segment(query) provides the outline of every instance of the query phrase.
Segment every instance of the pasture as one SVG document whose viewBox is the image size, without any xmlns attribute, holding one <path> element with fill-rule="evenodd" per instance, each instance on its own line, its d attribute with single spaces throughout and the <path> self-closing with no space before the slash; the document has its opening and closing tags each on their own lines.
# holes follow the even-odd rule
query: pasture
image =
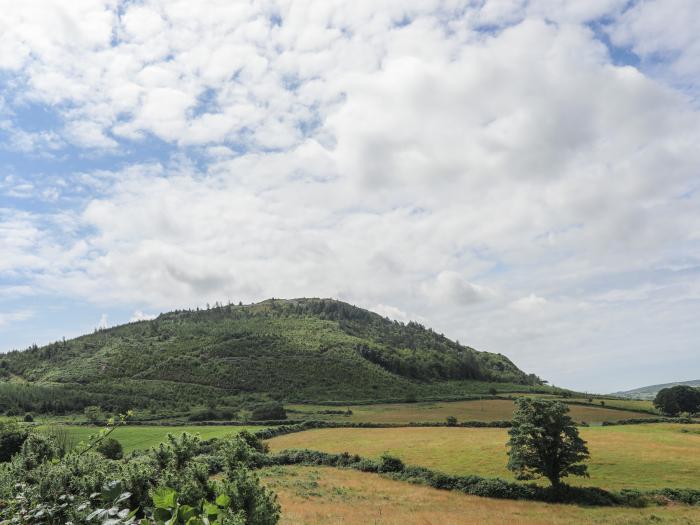
<svg viewBox="0 0 700 525">
<path fill-rule="evenodd" d="M 335 407 L 320 405 L 288 405 L 287 408 L 291 410 L 290 419 L 317 419 L 338 421 L 405 424 L 412 422 L 444 422 L 448 416 L 454 416 L 460 421 L 487 421 L 510 420 L 515 407 L 514 401 L 494 399 L 436 402 L 404 403 L 365 405 L 357 405 L 345 407 Z M 594 403 L 589 406 L 570 405 L 570 415 L 577 422 L 599 423 L 605 421 L 613 421 L 632 418 L 648 418 L 657 417 L 651 414 L 638 413 L 600 406 Z M 352 410 L 352 415 L 332 414 L 324 414 L 323 411 L 343 411 L 348 409 Z"/>
<path fill-rule="evenodd" d="M 118 440 L 122 445 L 125 452 L 147 449 L 156 446 L 167 439 L 168 434 L 178 435 L 186 432 L 199 435 L 203 439 L 220 438 L 236 434 L 244 430 L 253 432 L 267 427 L 257 426 L 124 426 L 116 429 L 110 436 Z M 60 426 L 68 431 L 75 444 L 87 440 L 89 436 L 99 431 L 99 427 L 87 426 L 67 426 Z M 41 426 L 39 430 L 49 427 Z"/>
<path fill-rule="evenodd" d="M 326 429 L 312 430 L 278 437 L 268 441 L 273 451 L 294 448 L 304 448 L 336 453 L 347 452 L 373 458 L 387 452 L 400 458 L 408 464 L 424 466 L 451 474 L 472 474 L 514 480 L 513 476 L 506 468 L 506 443 L 508 439 L 507 429 L 481 428 L 443 428 Z M 647 424 L 637 425 L 581 428 L 582 437 L 587 441 L 591 454 L 589 465 L 591 478 L 569 478 L 568 483 L 576 485 L 596 486 L 608 489 L 634 488 L 645 489 L 668 487 L 700 489 L 700 425 Z"/>
<path fill-rule="evenodd" d="M 591 508 L 569 505 L 555 505 L 536 502 L 501 500 L 470 496 L 391 480 L 378 475 L 349 470 L 324 467 L 275 467 L 261 470 L 260 475 L 263 482 L 277 493 L 283 510 L 281 524 L 325 525 L 330 524 L 357 525 L 375 524 L 390 525 L 459 525 L 493 523 L 511 523 L 521 525 L 534 525 L 599 524 L 624 525 L 651 523 L 687 524 L 700 522 L 700 508 L 683 506 L 632 508 Z"/>
</svg>

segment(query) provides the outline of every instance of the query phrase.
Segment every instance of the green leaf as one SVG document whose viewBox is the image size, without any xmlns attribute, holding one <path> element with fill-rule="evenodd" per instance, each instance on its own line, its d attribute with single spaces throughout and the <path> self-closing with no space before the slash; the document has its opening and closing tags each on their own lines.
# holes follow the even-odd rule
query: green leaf
<svg viewBox="0 0 700 525">
<path fill-rule="evenodd" d="M 179 508 L 178 514 L 180 521 L 186 523 L 193 517 L 197 517 L 197 510 L 189 505 L 184 505 Z"/>
<path fill-rule="evenodd" d="M 156 508 L 153 513 L 153 515 L 155 519 L 158 523 L 163 523 L 171 519 L 171 512 L 163 508 Z"/>
<path fill-rule="evenodd" d="M 231 504 L 231 499 L 228 495 L 224 494 L 219 494 L 221 495 L 218 495 L 215 501 L 218 506 L 222 508 L 228 508 Z"/>
<path fill-rule="evenodd" d="M 221 509 L 216 505 L 208 502 L 204 502 L 203 505 L 203 512 L 209 516 L 218 516 L 221 511 Z"/>
<path fill-rule="evenodd" d="M 155 506 L 161 509 L 174 509 L 177 505 L 177 492 L 173 489 L 166 487 L 159 487 L 151 492 L 151 497 Z"/>
</svg>

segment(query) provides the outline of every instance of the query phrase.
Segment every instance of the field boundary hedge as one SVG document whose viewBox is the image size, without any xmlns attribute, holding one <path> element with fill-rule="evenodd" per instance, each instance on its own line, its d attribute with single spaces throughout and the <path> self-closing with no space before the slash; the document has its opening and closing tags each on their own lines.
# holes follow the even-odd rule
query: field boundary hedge
<svg viewBox="0 0 700 525">
<path fill-rule="evenodd" d="M 533 484 L 524 484 L 507 481 L 500 478 L 487 478 L 475 475 L 454 476 L 422 467 L 404 465 L 400 459 L 385 455 L 378 461 L 347 453 L 333 454 L 305 449 L 283 450 L 275 455 L 263 455 L 255 466 L 262 467 L 297 465 L 322 466 L 345 468 L 384 475 L 394 480 L 429 486 L 441 490 L 458 491 L 469 495 L 502 499 L 539 501 L 550 503 L 561 503 L 597 506 L 614 506 L 643 507 L 651 504 L 662 505 L 672 502 L 690 505 L 700 505 L 700 490 L 667 488 L 644 491 L 633 489 L 625 489 L 615 492 L 596 487 L 573 487 L 565 485 L 558 490 Z"/>
</svg>

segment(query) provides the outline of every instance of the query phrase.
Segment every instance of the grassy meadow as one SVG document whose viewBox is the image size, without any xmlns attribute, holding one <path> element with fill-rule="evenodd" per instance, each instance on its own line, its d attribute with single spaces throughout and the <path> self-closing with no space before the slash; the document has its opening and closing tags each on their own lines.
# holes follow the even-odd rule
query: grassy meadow
<svg viewBox="0 0 700 525">
<path fill-rule="evenodd" d="M 336 421 L 406 424 L 412 422 L 444 422 L 448 416 L 454 416 L 460 421 L 486 421 L 511 420 L 515 406 L 514 401 L 494 399 L 459 401 L 356 405 L 345 407 L 335 407 L 320 405 L 288 405 L 287 408 L 292 410 L 288 416 L 293 419 L 322 419 Z M 577 422 L 599 423 L 605 421 L 614 421 L 631 418 L 651 418 L 656 416 L 650 414 L 630 412 L 609 407 L 606 401 L 606 407 L 594 404 L 590 406 L 570 405 L 570 415 Z M 352 415 L 332 414 L 324 414 L 320 412 L 331 410 L 338 411 L 347 409 L 352 411 Z"/>
<path fill-rule="evenodd" d="M 266 428 L 258 426 L 124 426 L 116 429 L 110 436 L 118 440 L 122 445 L 125 452 L 147 449 L 156 446 L 167 439 L 168 434 L 178 435 L 185 432 L 197 434 L 203 439 L 220 438 L 236 434 L 244 430 L 254 431 Z M 99 427 L 85 426 L 74 426 L 66 425 L 60 427 L 67 430 L 76 444 L 87 439 L 91 435 L 99 431 Z M 41 425 L 40 430 L 49 428 Z"/>
<path fill-rule="evenodd" d="M 377 475 L 350 470 L 319 467 L 278 467 L 261 470 L 260 474 L 263 482 L 277 493 L 283 510 L 281 524 L 330 525 L 340 524 L 347 525 L 381 524 L 386 525 L 459 525 L 493 523 L 509 523 L 515 525 L 555 525 L 576 524 L 639 525 L 648 523 L 689 524 L 700 522 L 700 507 L 674 506 L 641 508 L 591 508 L 569 505 L 555 505 L 536 502 L 501 500 L 471 496 L 390 480 Z"/>
<path fill-rule="evenodd" d="M 269 441 L 272 451 L 293 448 L 303 448 L 338 453 L 346 451 L 375 459 L 385 452 L 399 457 L 408 464 L 424 466 L 452 474 L 474 474 L 489 477 L 499 477 L 510 480 L 515 479 L 506 468 L 506 444 L 508 437 L 506 429 L 480 428 L 444 428 L 328 429 L 314 430 L 277 437 Z M 588 443 L 591 455 L 589 464 L 590 478 L 570 478 L 568 483 L 614 489 L 629 488 L 648 489 L 670 487 L 700 489 L 700 425 L 648 424 L 638 425 L 581 428 L 581 435 Z"/>
</svg>

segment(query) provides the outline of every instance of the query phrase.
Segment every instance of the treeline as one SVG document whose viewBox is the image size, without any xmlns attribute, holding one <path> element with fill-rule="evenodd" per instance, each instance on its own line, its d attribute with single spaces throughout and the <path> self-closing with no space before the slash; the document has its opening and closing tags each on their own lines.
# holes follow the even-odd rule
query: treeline
<svg viewBox="0 0 700 525">
<path fill-rule="evenodd" d="M 258 394 L 238 395 L 234 396 L 218 390 L 194 385 L 183 385 L 174 383 L 138 381 L 125 380 L 119 383 L 113 382 L 105 383 L 58 385 L 39 385 L 28 383 L 0 383 L 0 414 L 11 416 L 23 416 L 27 413 L 61 415 L 82 413 L 87 406 L 97 406 L 107 413 L 117 413 L 135 409 L 139 411 L 139 416 L 148 420 L 154 413 L 159 417 L 185 416 L 204 412 L 209 417 L 215 414 L 214 418 L 238 415 L 240 411 L 268 403 L 269 397 Z"/>
</svg>

